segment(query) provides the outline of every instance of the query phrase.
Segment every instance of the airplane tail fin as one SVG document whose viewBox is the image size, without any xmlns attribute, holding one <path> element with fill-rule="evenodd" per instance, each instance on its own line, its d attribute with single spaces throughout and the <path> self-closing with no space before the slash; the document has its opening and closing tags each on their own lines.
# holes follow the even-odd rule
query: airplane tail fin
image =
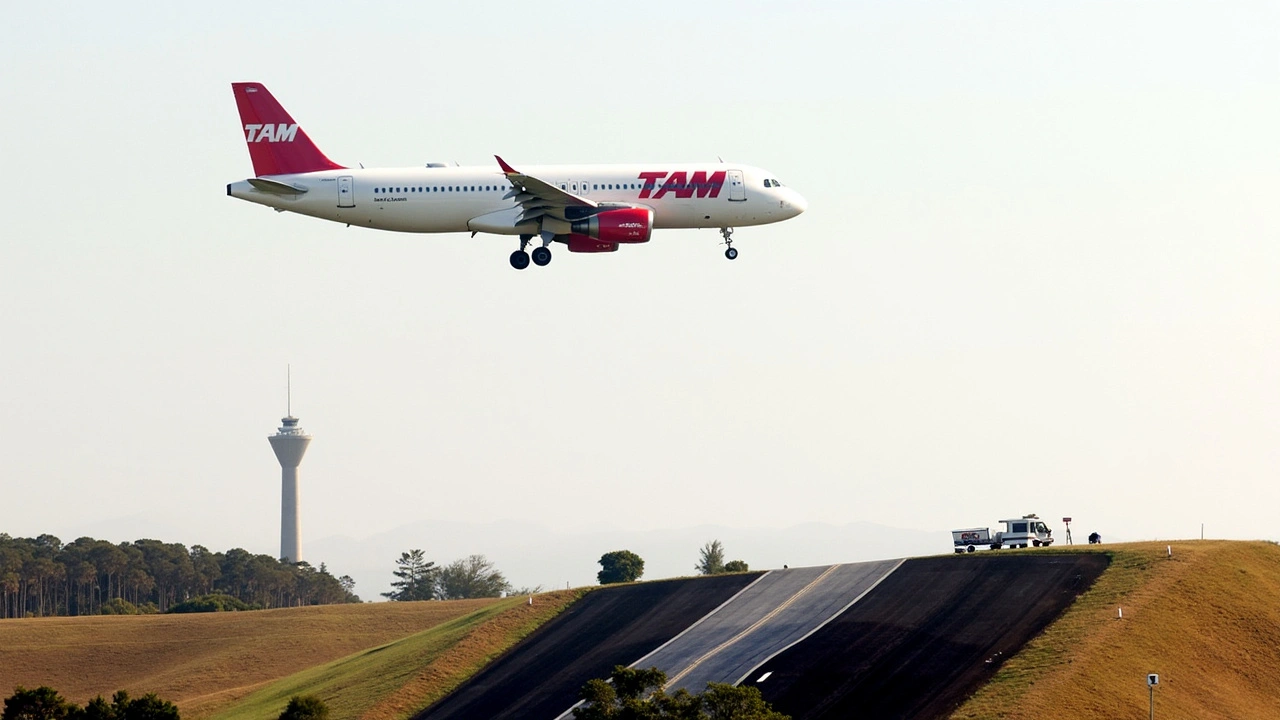
<svg viewBox="0 0 1280 720">
<path fill-rule="evenodd" d="M 255 174 L 260 176 L 301 173 L 344 168 L 326 157 L 315 145 L 288 113 L 261 83 L 232 83 L 233 89 Z"/>
</svg>

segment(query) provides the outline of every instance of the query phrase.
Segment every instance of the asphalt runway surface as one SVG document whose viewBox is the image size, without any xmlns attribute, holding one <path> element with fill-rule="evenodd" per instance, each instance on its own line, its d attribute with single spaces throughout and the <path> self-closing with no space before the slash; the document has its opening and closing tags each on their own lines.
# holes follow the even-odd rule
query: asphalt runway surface
<svg viewBox="0 0 1280 720">
<path fill-rule="evenodd" d="M 826 720 L 858 718 L 931 720 L 945 718 L 1027 642 L 1036 636 L 1097 579 L 1110 560 L 1102 554 L 1067 555 L 1005 550 L 996 553 L 908 560 L 836 619 L 755 670 L 742 685 L 755 685 L 775 709 L 797 720 Z"/>
<path fill-rule="evenodd" d="M 660 649 L 635 663 L 638 668 L 658 667 L 668 674 L 668 692 L 683 688 L 695 693 L 705 690 L 708 682 L 737 684 L 756 666 L 815 630 L 885 578 L 901 561 L 886 561 L 770 571 L 723 606 Z"/>
<path fill-rule="evenodd" d="M 761 576 L 757 573 L 653 582 L 607 588 L 590 592 L 442 700 L 415 716 L 415 720 L 552 720 L 577 703 L 580 688 L 591 678 L 607 678 L 616 665 L 628 665 L 664 644 Z"/>
</svg>

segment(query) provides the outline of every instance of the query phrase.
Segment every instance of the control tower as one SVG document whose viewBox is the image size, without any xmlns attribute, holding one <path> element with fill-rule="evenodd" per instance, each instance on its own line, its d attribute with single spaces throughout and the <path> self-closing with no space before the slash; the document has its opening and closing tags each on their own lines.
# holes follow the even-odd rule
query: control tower
<svg viewBox="0 0 1280 720">
<path fill-rule="evenodd" d="M 298 490 L 298 468 L 312 438 L 298 426 L 299 419 L 290 415 L 282 419 L 282 425 L 275 435 L 267 437 L 282 468 L 281 540 L 280 559 L 293 564 L 301 560 Z"/>
</svg>

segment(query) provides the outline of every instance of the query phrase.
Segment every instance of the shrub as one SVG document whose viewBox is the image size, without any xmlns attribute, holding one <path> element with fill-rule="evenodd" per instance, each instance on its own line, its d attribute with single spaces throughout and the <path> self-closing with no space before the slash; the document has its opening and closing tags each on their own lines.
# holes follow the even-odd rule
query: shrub
<svg viewBox="0 0 1280 720">
<path fill-rule="evenodd" d="M 279 716 L 279 720 L 327 720 L 329 716 L 329 710 L 326 704 L 320 699 L 314 696 L 292 696 L 284 712 Z"/>
<path fill-rule="evenodd" d="M 170 613 L 189 613 L 239 611 L 246 611 L 260 608 L 248 604 L 230 595 L 214 593 L 197 597 L 172 606 L 166 611 Z"/>
</svg>

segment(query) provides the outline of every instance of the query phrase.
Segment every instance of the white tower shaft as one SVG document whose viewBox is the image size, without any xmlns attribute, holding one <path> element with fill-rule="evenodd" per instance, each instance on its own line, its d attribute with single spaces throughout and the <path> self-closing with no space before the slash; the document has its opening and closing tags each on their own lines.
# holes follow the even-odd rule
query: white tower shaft
<svg viewBox="0 0 1280 720">
<path fill-rule="evenodd" d="M 287 562 L 295 563 L 302 560 L 301 551 L 299 508 L 298 468 L 312 438 L 298 427 L 298 419 L 291 416 L 282 419 L 283 424 L 276 434 L 268 438 L 282 468 L 281 539 L 280 558 Z"/>
<path fill-rule="evenodd" d="M 282 466 L 281 538 L 280 543 L 280 559 L 295 563 L 301 561 L 301 547 L 299 513 L 298 480 L 298 467 Z"/>
</svg>

